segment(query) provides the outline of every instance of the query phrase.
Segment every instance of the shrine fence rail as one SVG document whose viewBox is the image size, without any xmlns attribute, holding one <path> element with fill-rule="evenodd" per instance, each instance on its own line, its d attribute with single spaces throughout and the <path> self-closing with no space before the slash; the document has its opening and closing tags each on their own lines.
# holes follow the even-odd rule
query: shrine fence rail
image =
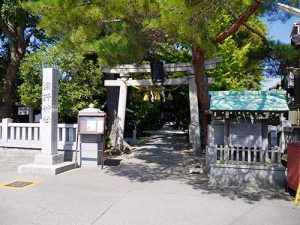
<svg viewBox="0 0 300 225">
<path fill-rule="evenodd" d="M 262 164 L 281 164 L 281 150 L 278 146 L 272 147 L 268 149 L 263 149 L 259 147 L 252 147 L 230 146 L 215 146 L 214 148 L 210 148 L 210 152 L 212 153 L 212 162 L 216 164 L 247 164 L 251 165 Z"/>
<path fill-rule="evenodd" d="M 20 148 L 37 149 L 41 149 L 40 133 L 40 129 L 41 123 L 13 123 L 11 119 L 3 119 L 0 125 L 0 147 L 5 148 Z M 77 124 L 58 124 L 58 150 L 76 150 L 76 140 Z"/>
</svg>

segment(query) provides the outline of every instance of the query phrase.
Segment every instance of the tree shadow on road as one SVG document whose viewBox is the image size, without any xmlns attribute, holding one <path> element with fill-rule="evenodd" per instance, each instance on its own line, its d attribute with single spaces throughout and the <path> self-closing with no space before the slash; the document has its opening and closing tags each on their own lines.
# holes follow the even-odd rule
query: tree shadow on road
<svg viewBox="0 0 300 225">
<path fill-rule="evenodd" d="M 246 203 L 251 204 L 260 201 L 264 199 L 271 200 L 276 200 L 293 201 L 293 197 L 287 192 L 283 189 L 264 189 L 262 188 L 258 189 L 246 187 L 242 188 L 243 187 L 237 187 L 229 186 L 231 187 L 223 186 L 216 186 L 210 185 L 208 179 L 202 179 L 199 177 L 195 179 L 188 179 L 184 182 L 188 185 L 192 185 L 194 189 L 201 191 L 202 194 L 210 195 L 217 194 L 230 199 L 234 201 L 234 200 L 239 199 L 243 199 Z"/>
<path fill-rule="evenodd" d="M 271 200 L 278 200 L 293 201 L 292 197 L 287 194 L 284 190 L 270 189 L 257 189 L 230 187 L 214 186 L 209 184 L 209 179 L 203 174 L 189 174 L 187 169 L 191 167 L 186 167 L 183 152 L 187 147 L 186 137 L 179 133 L 170 135 L 170 131 L 166 138 L 161 134 L 142 143 L 141 146 L 119 165 L 114 167 L 108 167 L 105 172 L 110 175 L 116 176 L 125 177 L 134 182 L 139 182 L 141 183 L 148 182 L 152 183 L 160 181 L 169 180 L 180 181 L 180 183 L 193 187 L 194 190 L 198 191 L 202 194 L 209 195 L 219 195 L 228 198 L 232 200 L 241 199 L 250 204 L 266 199 Z"/>
</svg>

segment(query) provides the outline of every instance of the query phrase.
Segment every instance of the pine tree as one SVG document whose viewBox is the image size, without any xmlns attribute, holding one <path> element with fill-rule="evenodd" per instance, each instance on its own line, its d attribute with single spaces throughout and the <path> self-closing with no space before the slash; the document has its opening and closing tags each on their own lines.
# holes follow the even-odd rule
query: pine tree
<svg viewBox="0 0 300 225">
<path fill-rule="evenodd" d="M 216 46 L 238 31 L 242 26 L 259 36 L 263 42 L 267 43 L 262 31 L 256 29 L 254 22 L 252 27 L 246 23 L 253 22 L 262 11 L 265 3 L 274 1 L 258 0 L 234 0 L 230 1 L 220 0 L 112 0 L 82 0 L 78 1 L 66 0 L 41 0 L 27 5 L 34 13 L 42 17 L 39 27 L 45 29 L 49 36 L 59 38 L 62 42 L 65 49 L 75 48 L 79 51 L 96 52 L 99 57 L 99 62 L 108 66 L 127 63 L 137 63 L 146 60 L 158 59 L 162 49 L 162 43 L 177 44 L 187 44 L 191 46 L 192 52 L 192 61 L 196 79 L 202 128 L 202 147 L 205 147 L 207 121 L 206 112 L 209 107 L 209 99 L 207 78 L 204 72 L 204 62 L 207 55 L 211 55 Z"/>
</svg>

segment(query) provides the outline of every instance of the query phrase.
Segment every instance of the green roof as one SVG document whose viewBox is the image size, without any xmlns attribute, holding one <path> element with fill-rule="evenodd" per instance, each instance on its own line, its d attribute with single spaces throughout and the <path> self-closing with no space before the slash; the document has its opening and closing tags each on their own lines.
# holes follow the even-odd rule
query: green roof
<svg viewBox="0 0 300 225">
<path fill-rule="evenodd" d="M 286 92 L 282 90 L 278 91 L 211 91 L 210 94 L 211 98 L 210 103 L 210 110 L 213 111 L 272 111 L 281 112 L 289 110 L 285 97 Z"/>
</svg>

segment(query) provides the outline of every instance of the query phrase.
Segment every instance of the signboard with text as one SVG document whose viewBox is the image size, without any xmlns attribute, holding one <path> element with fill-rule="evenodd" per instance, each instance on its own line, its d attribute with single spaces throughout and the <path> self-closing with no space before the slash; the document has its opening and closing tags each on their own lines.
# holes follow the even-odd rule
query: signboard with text
<svg viewBox="0 0 300 225">
<path fill-rule="evenodd" d="M 89 116 L 79 116 L 79 130 L 80 134 L 104 134 L 105 121 L 105 117 Z"/>
<path fill-rule="evenodd" d="M 29 115 L 29 107 L 18 107 L 18 115 Z"/>
</svg>

